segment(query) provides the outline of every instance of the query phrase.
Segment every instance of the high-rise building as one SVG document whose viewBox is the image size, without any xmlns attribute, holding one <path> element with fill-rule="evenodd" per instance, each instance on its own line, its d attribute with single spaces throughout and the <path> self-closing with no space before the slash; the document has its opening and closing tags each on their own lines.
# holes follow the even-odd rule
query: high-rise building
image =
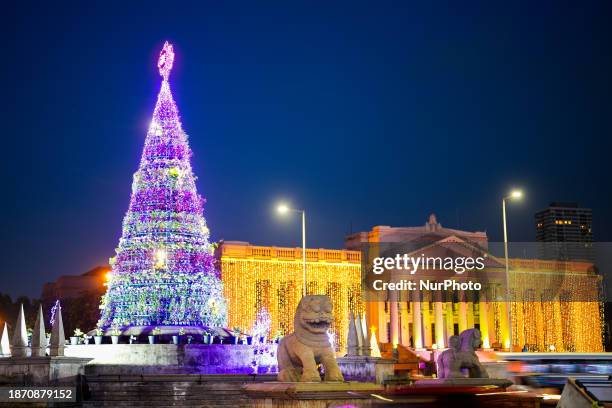
<svg viewBox="0 0 612 408">
<path fill-rule="evenodd" d="M 589 260 L 593 259 L 592 248 L 593 237 L 592 226 L 592 210 L 588 208 L 582 208 L 576 203 L 553 202 L 547 208 L 535 213 L 536 233 L 536 240 L 543 243 L 541 249 L 541 256 L 547 259 L 576 260 Z"/>
</svg>

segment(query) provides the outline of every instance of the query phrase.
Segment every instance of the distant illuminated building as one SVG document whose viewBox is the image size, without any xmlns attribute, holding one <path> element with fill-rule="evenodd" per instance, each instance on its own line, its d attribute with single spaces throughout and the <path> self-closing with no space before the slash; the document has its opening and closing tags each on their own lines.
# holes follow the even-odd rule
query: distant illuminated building
<svg viewBox="0 0 612 408">
<path fill-rule="evenodd" d="M 83 274 L 79 275 L 63 275 L 59 277 L 53 282 L 48 282 L 44 284 L 41 296 L 43 302 L 51 304 L 57 299 L 64 300 L 78 298 L 92 293 L 98 295 L 104 292 L 107 279 L 107 275 L 110 271 L 110 266 L 99 266 Z"/>
<path fill-rule="evenodd" d="M 94 328 L 99 316 L 99 300 L 106 290 L 111 270 L 110 266 L 99 266 L 81 275 L 61 275 L 55 281 L 44 283 L 40 299 L 44 310 L 49 312 L 58 300 L 61 302 L 64 328 L 67 334 L 78 327 L 87 330 Z M 48 319 L 52 316 L 48 314 Z"/>
<path fill-rule="evenodd" d="M 384 301 L 366 301 L 367 324 L 374 329 L 380 343 L 396 344 L 415 349 L 448 348 L 448 337 L 470 328 L 479 328 L 482 334 L 484 348 L 509 349 L 511 337 L 513 351 L 520 350 L 526 345 L 530 351 L 551 351 L 551 344 L 556 351 L 602 352 L 602 311 L 598 296 L 602 281 L 592 263 L 530 259 L 510 259 L 510 287 L 514 293 L 520 293 L 518 301 L 505 302 L 505 259 L 495 257 L 488 252 L 489 243 L 485 232 L 470 232 L 444 228 L 433 214 L 423 227 L 401 227 L 377 226 L 370 231 L 353 234 L 346 238 L 346 248 L 353 249 L 377 243 L 408 243 L 417 255 L 432 256 L 441 253 L 448 255 L 467 249 L 473 254 L 479 253 L 486 257 L 485 271 L 488 280 L 482 290 L 477 292 L 441 291 L 399 292 L 394 299 L 388 291 Z M 559 291 L 553 301 L 542 301 L 542 297 L 553 287 Z M 424 278 L 434 277 L 441 271 L 430 270 L 420 276 Z M 507 307 L 511 307 L 511 335 Z"/>
<path fill-rule="evenodd" d="M 254 246 L 244 242 L 226 241 L 219 245 L 217 252 L 228 308 L 228 328 L 238 327 L 247 332 L 252 329 L 258 311 L 264 308 L 269 311 L 271 318 L 271 336 L 280 333 L 286 334 L 293 331 L 293 322 L 295 310 L 302 295 L 303 279 L 302 248 L 292 248 Z M 343 250 L 306 249 L 307 269 L 306 275 L 308 294 L 325 294 L 331 297 L 335 321 L 331 327 L 337 341 L 338 350 L 344 350 L 348 331 L 349 312 L 363 313 L 360 284 L 361 262 L 360 252 Z"/>
<path fill-rule="evenodd" d="M 592 210 L 588 208 L 580 208 L 577 203 L 569 203 L 553 202 L 545 209 L 535 213 L 536 233 L 536 241 L 543 243 L 540 250 L 540 257 L 547 259 L 572 260 L 593 260 L 593 253 Z"/>
</svg>

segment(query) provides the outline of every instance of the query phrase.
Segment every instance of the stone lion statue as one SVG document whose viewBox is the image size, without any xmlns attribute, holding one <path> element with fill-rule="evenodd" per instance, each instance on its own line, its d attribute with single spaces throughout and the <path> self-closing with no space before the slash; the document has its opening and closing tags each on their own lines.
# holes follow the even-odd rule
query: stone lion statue
<svg viewBox="0 0 612 408">
<path fill-rule="evenodd" d="M 278 348 L 278 363 L 279 371 L 278 380 L 282 382 L 320 382 L 321 378 L 317 369 L 317 364 L 322 364 L 325 372 L 324 381 L 344 381 L 343 376 L 337 364 L 334 351 L 331 346 L 327 332 L 333 320 L 332 305 L 329 297 L 324 295 L 307 295 L 302 298 L 298 305 L 294 319 L 294 332 L 286 336 L 282 339 Z"/>
<path fill-rule="evenodd" d="M 441 353 L 437 360 L 437 364 L 438 378 L 463 378 L 462 369 L 467 369 L 469 373 L 469 378 L 488 378 L 488 374 L 484 368 L 480 363 L 474 349 L 480 348 L 481 344 L 481 332 L 476 328 L 463 331 L 459 336 L 450 336 L 449 343 L 450 348 Z"/>
</svg>

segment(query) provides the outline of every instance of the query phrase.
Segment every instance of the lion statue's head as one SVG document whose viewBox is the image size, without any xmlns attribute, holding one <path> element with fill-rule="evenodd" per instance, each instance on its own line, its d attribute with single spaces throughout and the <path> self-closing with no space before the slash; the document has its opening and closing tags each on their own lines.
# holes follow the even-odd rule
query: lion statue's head
<svg viewBox="0 0 612 408">
<path fill-rule="evenodd" d="M 460 337 L 461 351 L 473 352 L 477 349 L 481 347 L 482 343 L 481 336 L 481 332 L 477 328 L 462 331 L 459 337 Z"/>
<path fill-rule="evenodd" d="M 307 295 L 302 298 L 298 305 L 294 319 L 294 325 L 295 333 L 299 341 L 312 347 L 329 347 L 330 345 L 327 332 L 333 322 L 332 305 L 330 298 L 325 295 Z"/>
</svg>

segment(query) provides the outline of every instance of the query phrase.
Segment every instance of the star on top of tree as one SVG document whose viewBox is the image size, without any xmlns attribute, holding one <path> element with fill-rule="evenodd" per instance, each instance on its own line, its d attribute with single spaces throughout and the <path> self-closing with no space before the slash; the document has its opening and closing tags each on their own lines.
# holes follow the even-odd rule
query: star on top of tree
<svg viewBox="0 0 612 408">
<path fill-rule="evenodd" d="M 160 54 L 158 62 L 158 67 L 160 75 L 163 77 L 164 81 L 167 81 L 171 70 L 173 66 L 174 56 L 173 45 L 166 41 Z"/>
</svg>

